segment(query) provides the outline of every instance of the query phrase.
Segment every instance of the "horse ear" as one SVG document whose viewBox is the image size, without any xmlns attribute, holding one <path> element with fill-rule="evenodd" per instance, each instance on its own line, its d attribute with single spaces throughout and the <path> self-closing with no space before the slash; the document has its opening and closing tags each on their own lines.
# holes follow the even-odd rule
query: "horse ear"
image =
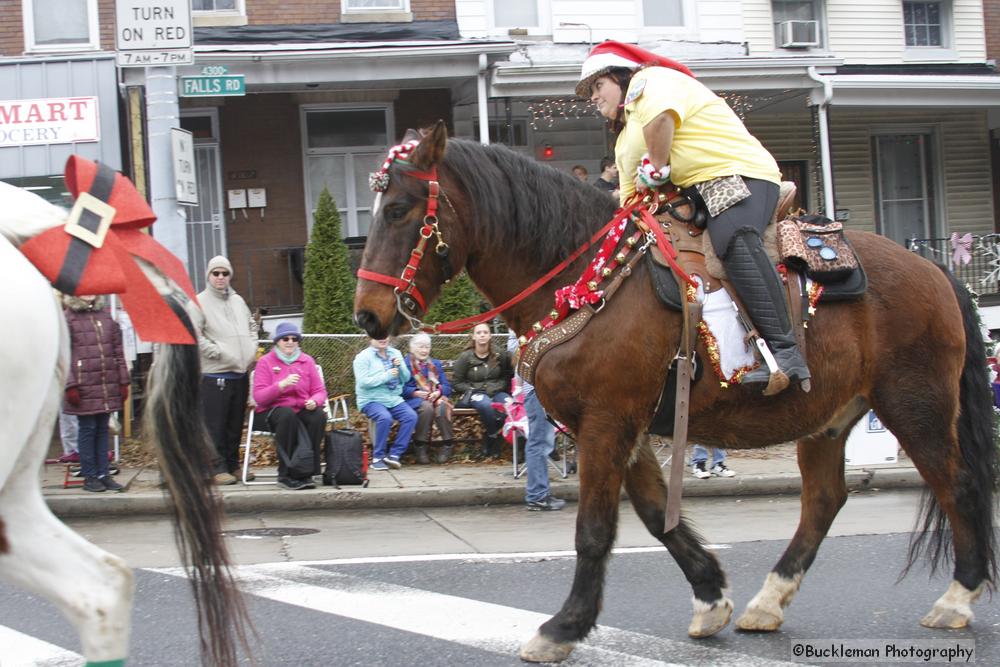
<svg viewBox="0 0 1000 667">
<path fill-rule="evenodd" d="M 406 129 L 406 131 L 400 142 L 404 144 L 412 140 L 419 140 L 423 138 L 423 133 L 413 128 Z"/>
<path fill-rule="evenodd" d="M 426 170 L 438 163 L 443 159 L 447 141 L 447 130 L 443 119 L 439 121 L 425 133 L 411 158 L 411 163 L 419 169 Z"/>
</svg>

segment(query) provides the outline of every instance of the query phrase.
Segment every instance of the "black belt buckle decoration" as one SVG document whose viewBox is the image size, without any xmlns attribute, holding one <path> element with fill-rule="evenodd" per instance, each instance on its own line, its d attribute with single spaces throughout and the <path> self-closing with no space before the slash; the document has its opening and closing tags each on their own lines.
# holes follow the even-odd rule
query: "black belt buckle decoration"
<svg viewBox="0 0 1000 667">
<path fill-rule="evenodd" d="M 96 248 L 102 247 L 116 212 L 115 208 L 87 192 L 81 192 L 75 202 L 64 228 L 66 233 Z"/>
</svg>

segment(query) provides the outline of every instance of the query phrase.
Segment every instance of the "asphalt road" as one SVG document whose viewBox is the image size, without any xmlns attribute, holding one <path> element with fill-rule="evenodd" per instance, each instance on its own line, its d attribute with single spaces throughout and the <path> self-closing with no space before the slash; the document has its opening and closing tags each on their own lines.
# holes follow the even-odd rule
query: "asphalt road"
<svg viewBox="0 0 1000 667">
<path fill-rule="evenodd" d="M 317 532 L 299 536 L 231 537 L 260 639 L 253 644 L 258 665 L 517 665 L 516 647 L 562 604 L 572 579 L 573 557 L 562 550 L 572 545 L 572 510 L 557 514 L 530 514 L 510 508 L 398 512 L 346 513 L 342 516 L 309 516 L 305 513 L 236 518 L 230 528 L 254 521 L 277 535 L 310 522 Z M 677 568 L 662 549 L 652 550 L 628 513 L 621 532 L 618 551 L 610 564 L 600 627 L 565 665 L 768 665 L 790 662 L 793 641 L 812 639 L 936 640 L 951 643 L 961 639 L 975 640 L 977 664 L 1000 664 L 1000 605 L 986 596 L 976 605 L 977 619 L 971 630 L 942 632 L 923 629 L 917 621 L 947 586 L 949 577 L 940 573 L 929 582 L 927 570 L 919 567 L 897 584 L 909 534 L 894 532 L 912 525 L 913 493 L 854 495 L 824 546 L 778 634 L 746 634 L 727 628 L 714 638 L 696 641 L 686 637 L 691 595 Z M 131 525 L 81 527 L 97 540 L 117 534 L 122 548 L 145 539 L 145 558 L 135 550 L 131 561 L 148 569 L 139 570 L 130 665 L 191 665 L 197 662 L 193 613 L 186 582 L 171 572 L 167 547 L 154 537 L 161 532 L 169 540 L 169 529 L 152 519 L 143 535 L 132 535 Z M 782 550 L 794 524 L 797 498 L 760 499 L 738 501 L 718 499 L 688 504 L 726 568 L 738 612 L 753 595 Z M 79 664 L 76 634 L 50 605 L 20 591 L 0 586 L 0 664 Z M 296 555 L 320 551 L 325 544 L 325 557 Z"/>
</svg>

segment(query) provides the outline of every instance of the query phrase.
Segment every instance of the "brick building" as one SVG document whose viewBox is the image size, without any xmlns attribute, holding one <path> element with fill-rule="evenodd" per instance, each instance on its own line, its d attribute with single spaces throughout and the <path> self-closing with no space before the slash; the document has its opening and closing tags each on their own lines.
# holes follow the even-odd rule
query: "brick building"
<svg viewBox="0 0 1000 667">
<path fill-rule="evenodd" d="M 461 39 L 455 19 L 454 3 L 443 0 L 391 0 L 372 10 L 370 2 L 317 3 L 306 0 L 196 0 L 194 16 L 195 64 L 178 68 L 178 76 L 198 75 L 206 66 L 245 76 L 245 96 L 181 98 L 181 126 L 195 133 L 201 205 L 188 211 L 188 242 L 190 273 L 197 282 L 207 258 L 224 251 L 233 261 L 247 300 L 276 314 L 299 311 L 302 303 L 302 267 L 314 206 L 324 186 L 330 189 L 340 209 L 345 236 L 358 248 L 367 234 L 372 196 L 367 187 L 367 175 L 383 158 L 387 147 L 397 143 L 407 128 L 425 126 L 441 118 L 451 125 L 453 106 L 474 103 L 485 87 L 479 84 L 492 60 L 510 53 L 514 44 L 504 39 Z M 125 88 L 143 85 L 141 70 L 124 70 Z M 244 192 L 265 197 L 240 199 Z"/>
</svg>

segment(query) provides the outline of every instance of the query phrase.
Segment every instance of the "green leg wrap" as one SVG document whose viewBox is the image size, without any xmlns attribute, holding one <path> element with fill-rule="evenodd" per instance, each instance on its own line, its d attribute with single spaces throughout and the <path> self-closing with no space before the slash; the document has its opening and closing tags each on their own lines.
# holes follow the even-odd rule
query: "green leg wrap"
<svg viewBox="0 0 1000 667">
<path fill-rule="evenodd" d="M 126 661 L 125 657 L 121 659 L 112 660 L 93 662 L 86 662 L 84 667 L 124 667 Z"/>
</svg>

